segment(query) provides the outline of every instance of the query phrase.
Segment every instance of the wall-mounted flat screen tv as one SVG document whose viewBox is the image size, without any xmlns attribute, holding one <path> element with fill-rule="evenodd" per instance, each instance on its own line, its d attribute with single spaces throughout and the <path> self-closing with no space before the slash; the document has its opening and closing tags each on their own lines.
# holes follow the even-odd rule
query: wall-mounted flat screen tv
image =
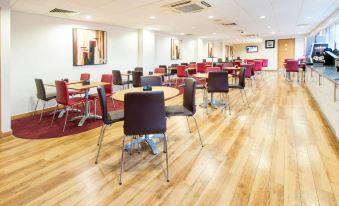
<svg viewBox="0 0 339 206">
<path fill-rule="evenodd" d="M 246 51 L 247 53 L 251 53 L 258 52 L 258 46 L 246 46 Z"/>
</svg>

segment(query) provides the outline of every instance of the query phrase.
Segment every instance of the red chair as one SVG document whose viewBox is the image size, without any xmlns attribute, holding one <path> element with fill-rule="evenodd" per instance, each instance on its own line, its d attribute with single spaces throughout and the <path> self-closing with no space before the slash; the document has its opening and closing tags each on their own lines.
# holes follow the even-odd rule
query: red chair
<svg viewBox="0 0 339 206">
<path fill-rule="evenodd" d="M 193 64 L 189 64 L 188 67 L 189 68 L 188 73 L 190 75 L 196 74 L 197 72 L 197 64 L 195 63 L 191 63 Z"/>
<path fill-rule="evenodd" d="M 51 125 L 53 124 L 56 112 L 58 109 L 59 105 L 63 105 L 65 107 L 66 111 L 66 115 L 64 124 L 63 129 L 63 133 L 65 130 L 65 129 L 68 118 L 69 109 L 74 106 L 82 103 L 86 101 L 86 99 L 84 98 L 78 97 L 70 98 L 69 96 L 69 92 L 67 84 L 65 81 L 61 81 L 57 80 L 55 81 L 56 91 L 56 97 L 57 105 L 54 112 L 52 120 Z"/>
<path fill-rule="evenodd" d="M 262 59 L 263 63 L 263 67 L 266 67 L 267 69 L 268 65 L 268 59 Z"/>
<path fill-rule="evenodd" d="M 80 77 L 81 82 L 82 81 L 86 80 L 90 80 L 90 74 L 88 73 L 82 73 Z"/>
<path fill-rule="evenodd" d="M 154 73 L 158 74 L 162 74 L 161 79 L 162 77 L 162 82 L 164 82 L 164 76 L 166 73 L 166 68 L 162 67 L 158 68 L 156 68 L 154 69 Z"/>
<path fill-rule="evenodd" d="M 205 67 L 212 67 L 213 63 L 211 62 L 205 62 Z"/>
<path fill-rule="evenodd" d="M 292 72 L 297 73 L 298 77 L 298 83 L 299 81 L 299 64 L 298 60 L 288 60 L 286 63 L 285 67 L 286 69 L 287 74 L 288 72 L 289 79 L 290 81 L 290 73 Z"/>
<path fill-rule="evenodd" d="M 254 72 L 255 74 L 259 73 L 262 77 L 263 80 L 262 65 L 263 65 L 261 60 L 254 60 Z"/>
<path fill-rule="evenodd" d="M 115 104 L 113 98 L 112 99 L 113 89 L 112 83 L 113 81 L 113 75 L 111 74 L 103 74 L 101 78 L 101 82 L 106 83 L 110 83 L 108 84 L 103 86 L 103 87 L 105 91 L 105 96 L 111 98 L 113 102 L 113 106 L 115 110 Z M 91 94 L 89 97 L 90 100 L 94 101 L 94 105 L 95 115 L 96 113 L 96 102 L 99 98 L 98 93 L 94 93 L 96 94 Z"/>
<path fill-rule="evenodd" d="M 88 73 L 82 73 L 80 77 L 80 81 L 90 80 L 90 74 Z M 78 91 L 70 90 L 69 93 L 71 96 L 84 94 L 84 91 Z"/>
<path fill-rule="evenodd" d="M 247 59 L 243 61 L 247 64 L 254 64 L 254 60 L 251 59 Z"/>
<path fill-rule="evenodd" d="M 252 64 L 242 64 L 239 66 L 245 68 L 245 79 L 247 79 L 251 81 L 251 87 L 253 87 L 252 81 L 254 80 L 252 78 L 254 74 L 253 68 L 254 70 L 254 65 Z"/>
<path fill-rule="evenodd" d="M 186 66 L 184 65 L 178 65 L 177 68 L 177 75 L 176 84 L 178 87 L 178 80 L 182 80 L 188 77 L 187 71 L 186 70 Z"/>
<path fill-rule="evenodd" d="M 235 66 L 240 66 L 241 62 L 239 61 L 234 61 L 233 64 Z"/>
<path fill-rule="evenodd" d="M 197 73 L 205 73 L 206 70 L 205 63 L 197 63 L 196 67 L 197 69 Z"/>
</svg>

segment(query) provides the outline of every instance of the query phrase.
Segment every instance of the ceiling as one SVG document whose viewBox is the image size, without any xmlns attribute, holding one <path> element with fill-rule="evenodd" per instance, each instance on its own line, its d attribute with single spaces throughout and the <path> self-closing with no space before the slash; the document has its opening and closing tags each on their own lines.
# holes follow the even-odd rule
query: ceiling
<svg viewBox="0 0 339 206">
<path fill-rule="evenodd" d="M 140 29 L 142 28 L 154 30 L 172 34 L 190 34 L 202 38 L 209 38 L 229 41 L 250 40 L 257 37 L 245 37 L 245 35 L 255 34 L 259 37 L 268 37 L 304 34 L 309 32 L 337 9 L 339 8 L 339 0 L 204 0 L 213 6 L 196 13 L 192 13 L 178 14 L 161 6 L 179 1 L 177 0 L 67 0 L 13 0 L 11 5 L 13 10 L 37 14 L 48 15 L 50 10 L 57 8 L 81 12 L 77 15 L 65 18 L 114 25 Z M 236 26 L 223 26 L 217 23 L 215 22 L 221 20 L 226 23 L 236 23 Z M 89 15 L 92 19 L 85 19 Z M 156 17 L 152 20 L 150 16 Z M 264 15 L 266 18 L 259 18 Z M 198 4 L 202 1 L 196 1 Z"/>
</svg>

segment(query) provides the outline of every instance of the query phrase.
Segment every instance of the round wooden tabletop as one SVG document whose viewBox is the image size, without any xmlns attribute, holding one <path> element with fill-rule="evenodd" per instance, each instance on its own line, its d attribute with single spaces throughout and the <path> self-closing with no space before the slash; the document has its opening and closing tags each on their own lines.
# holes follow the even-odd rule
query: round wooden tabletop
<svg viewBox="0 0 339 206">
<path fill-rule="evenodd" d="M 242 68 L 238 67 L 225 67 L 222 69 L 227 70 L 239 70 Z"/>
<path fill-rule="evenodd" d="M 171 99 L 172 98 L 176 96 L 180 93 L 178 89 L 172 87 L 160 86 L 153 86 L 152 89 L 152 91 L 162 91 L 164 92 L 164 96 L 165 100 Z M 136 88 L 132 88 L 124 90 L 119 91 L 113 94 L 113 99 L 119 101 L 124 101 L 124 95 L 128 93 L 135 92 L 146 92 L 148 91 L 143 91 L 143 88 L 141 87 L 134 87 Z"/>
<path fill-rule="evenodd" d="M 152 74 L 147 74 L 143 76 L 163 76 L 166 74 L 164 73 L 154 73 Z"/>
<path fill-rule="evenodd" d="M 193 77 L 204 79 L 207 79 L 208 77 L 208 73 L 196 73 L 198 74 L 193 74 Z"/>
</svg>

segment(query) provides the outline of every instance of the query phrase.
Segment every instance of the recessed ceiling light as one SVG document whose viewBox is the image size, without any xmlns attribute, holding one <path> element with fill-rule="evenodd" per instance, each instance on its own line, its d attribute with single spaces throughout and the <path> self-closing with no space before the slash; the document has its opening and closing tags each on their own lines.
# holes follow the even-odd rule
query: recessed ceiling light
<svg viewBox="0 0 339 206">
<path fill-rule="evenodd" d="M 268 29 L 273 28 L 271 26 L 267 26 Z"/>
<path fill-rule="evenodd" d="M 274 30 L 273 32 L 272 30 L 271 34 L 275 34 Z"/>
<path fill-rule="evenodd" d="M 84 17 L 89 20 L 89 19 L 93 19 L 91 18 L 93 17 L 89 16 Z"/>
<path fill-rule="evenodd" d="M 193 27 L 192 25 L 192 29 L 195 29 L 194 25 Z"/>
<path fill-rule="evenodd" d="M 147 30 L 154 30 L 154 28 L 152 27 L 146 27 Z"/>
<path fill-rule="evenodd" d="M 213 33 L 213 35 L 216 35 L 216 33 Z"/>
<path fill-rule="evenodd" d="M 153 16 L 148 17 L 151 19 L 155 19 L 157 17 Z"/>
<path fill-rule="evenodd" d="M 213 19 L 215 17 L 211 15 L 207 17 L 210 19 Z"/>
<path fill-rule="evenodd" d="M 180 33 L 180 35 L 184 35 L 184 33 Z"/>
<path fill-rule="evenodd" d="M 258 17 L 261 19 L 265 19 L 267 17 L 263 15 L 263 16 Z"/>
<path fill-rule="evenodd" d="M 305 18 L 309 19 L 313 19 L 312 18 L 311 16 L 309 16 Z"/>
</svg>

